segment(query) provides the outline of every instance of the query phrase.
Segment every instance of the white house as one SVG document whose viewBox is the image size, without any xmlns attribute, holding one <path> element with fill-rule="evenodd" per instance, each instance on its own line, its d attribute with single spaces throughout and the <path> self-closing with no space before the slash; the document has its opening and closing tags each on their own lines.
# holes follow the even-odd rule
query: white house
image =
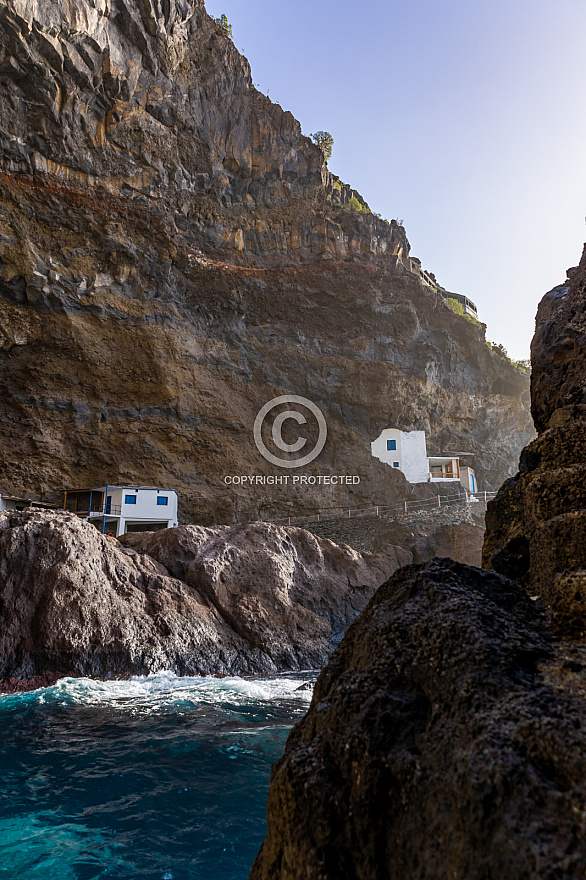
<svg viewBox="0 0 586 880">
<path fill-rule="evenodd" d="M 409 482 L 413 483 L 424 482 L 428 480 L 429 469 L 426 448 L 425 431 L 404 432 L 397 429 L 385 429 L 382 433 L 371 445 L 372 455 L 390 466 L 400 470 Z"/>
<path fill-rule="evenodd" d="M 378 438 L 371 443 L 372 455 L 388 465 L 401 471 L 410 483 L 431 482 L 438 482 L 444 485 L 458 483 L 472 493 L 478 490 L 475 474 L 471 467 L 460 465 L 459 456 L 427 456 L 425 431 L 404 432 L 397 429 L 390 428 L 384 430 Z"/>
<path fill-rule="evenodd" d="M 64 493 L 63 508 L 76 514 L 96 526 L 101 532 L 118 537 L 128 532 L 153 531 L 177 526 L 177 491 L 151 487 L 126 487 L 109 485 L 95 488 L 68 490 Z"/>
</svg>

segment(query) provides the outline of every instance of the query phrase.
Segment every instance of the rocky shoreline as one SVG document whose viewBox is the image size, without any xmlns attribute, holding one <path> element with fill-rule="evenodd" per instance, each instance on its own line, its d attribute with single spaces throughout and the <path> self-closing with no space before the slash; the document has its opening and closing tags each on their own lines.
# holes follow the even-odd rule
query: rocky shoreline
<svg viewBox="0 0 586 880">
<path fill-rule="evenodd" d="M 0 690 L 26 689 L 54 682 L 54 675 L 117 678 L 169 669 L 179 674 L 255 674 L 305 668 L 322 668 L 350 622 L 358 615 L 381 581 L 412 559 L 409 553 L 391 545 L 378 554 L 360 553 L 296 528 L 260 523 L 208 529 L 196 526 L 125 536 L 123 544 L 105 536 L 73 514 L 29 510 L 0 513 Z"/>
</svg>

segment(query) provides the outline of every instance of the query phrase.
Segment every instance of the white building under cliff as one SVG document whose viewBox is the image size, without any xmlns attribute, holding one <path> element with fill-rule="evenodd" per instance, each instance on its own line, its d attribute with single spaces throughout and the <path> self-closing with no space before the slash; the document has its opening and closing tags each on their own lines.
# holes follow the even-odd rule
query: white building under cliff
<svg viewBox="0 0 586 880">
<path fill-rule="evenodd" d="M 437 482 L 444 484 L 458 483 L 470 492 L 478 491 L 477 480 L 473 469 L 467 465 L 461 465 L 459 456 L 427 456 L 425 431 L 404 432 L 398 429 L 390 428 L 384 430 L 378 438 L 371 443 L 372 455 L 386 464 L 401 471 L 410 483 Z"/>
<path fill-rule="evenodd" d="M 153 531 L 177 526 L 177 491 L 151 487 L 128 487 L 107 485 L 99 487 L 67 490 L 64 494 L 63 508 L 76 514 L 96 526 L 101 532 L 118 537 L 128 532 Z"/>
</svg>

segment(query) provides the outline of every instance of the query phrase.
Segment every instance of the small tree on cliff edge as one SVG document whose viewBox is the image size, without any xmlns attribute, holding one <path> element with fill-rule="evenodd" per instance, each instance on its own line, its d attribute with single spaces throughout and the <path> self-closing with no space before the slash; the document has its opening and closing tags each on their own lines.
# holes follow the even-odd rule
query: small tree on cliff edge
<svg viewBox="0 0 586 880">
<path fill-rule="evenodd" d="M 314 142 L 322 151 L 326 162 L 328 161 L 331 156 L 334 142 L 333 136 L 328 131 L 319 131 L 310 135 Z"/>
<path fill-rule="evenodd" d="M 233 35 L 232 32 L 232 25 L 229 23 L 226 15 L 222 14 L 220 18 L 215 18 L 214 21 L 222 28 L 231 39 Z"/>
</svg>

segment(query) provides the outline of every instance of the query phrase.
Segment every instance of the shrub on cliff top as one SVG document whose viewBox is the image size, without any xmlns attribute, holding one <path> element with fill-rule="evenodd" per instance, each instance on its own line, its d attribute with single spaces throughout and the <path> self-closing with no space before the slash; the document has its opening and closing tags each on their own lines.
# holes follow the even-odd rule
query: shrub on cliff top
<svg viewBox="0 0 586 880">
<path fill-rule="evenodd" d="M 232 31 L 232 25 L 229 23 L 226 15 L 222 14 L 219 18 L 214 19 L 215 23 L 221 27 L 230 38 L 233 36 Z"/>
<path fill-rule="evenodd" d="M 328 161 L 331 156 L 334 140 L 332 135 L 326 131 L 319 131 L 310 135 L 314 142 L 322 151 L 326 162 Z"/>
<path fill-rule="evenodd" d="M 459 314 L 471 323 L 478 327 L 482 326 L 480 321 L 472 315 L 464 311 L 463 305 L 459 301 L 449 296 L 445 301 L 449 308 L 457 314 Z"/>
<path fill-rule="evenodd" d="M 445 301 L 451 310 L 457 314 L 464 316 L 464 310 L 462 305 L 459 301 L 454 298 L 448 297 Z"/>
<path fill-rule="evenodd" d="M 355 212 L 367 214 L 371 213 L 369 209 L 363 205 L 361 203 L 355 196 L 352 196 L 350 200 L 344 205 L 344 207 Z"/>
</svg>

